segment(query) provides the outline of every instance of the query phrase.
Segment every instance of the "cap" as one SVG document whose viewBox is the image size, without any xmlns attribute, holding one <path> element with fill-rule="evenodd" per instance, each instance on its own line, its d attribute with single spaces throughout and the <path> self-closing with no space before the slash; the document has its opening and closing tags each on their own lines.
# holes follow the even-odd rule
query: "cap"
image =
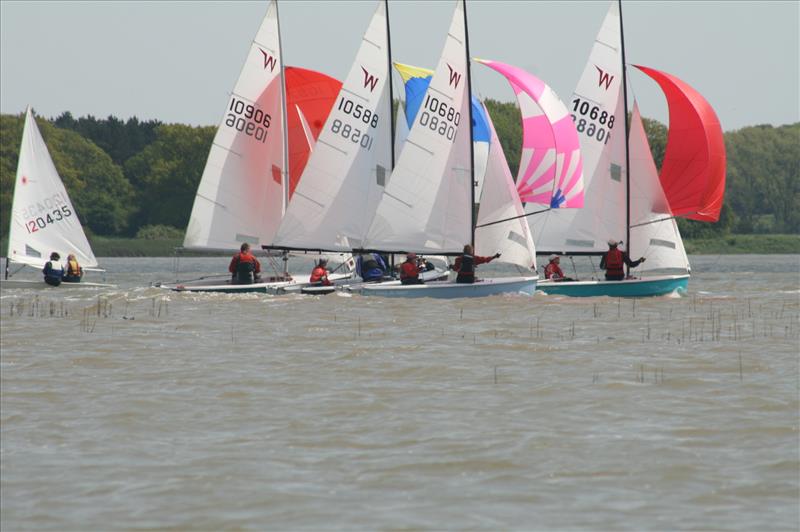
<svg viewBox="0 0 800 532">
<path fill-rule="evenodd" d="M 608 241 L 608 245 L 611 246 L 613 246 L 618 245 L 619 242 L 614 239 L 609 239 Z"/>
<path fill-rule="evenodd" d="M 553 261 L 554 259 L 559 258 L 559 255 L 557 254 L 551 254 L 548 258 L 549 261 Z"/>
</svg>

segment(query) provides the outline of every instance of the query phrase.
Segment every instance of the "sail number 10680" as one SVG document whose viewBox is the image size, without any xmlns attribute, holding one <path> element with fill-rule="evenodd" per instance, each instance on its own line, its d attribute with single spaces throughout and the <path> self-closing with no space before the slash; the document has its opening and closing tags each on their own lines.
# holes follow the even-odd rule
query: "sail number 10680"
<svg viewBox="0 0 800 532">
<path fill-rule="evenodd" d="M 425 127 L 439 134 L 452 141 L 454 138 L 456 130 L 460 122 L 461 115 L 454 108 L 427 93 L 422 112 L 420 115 L 420 126 Z"/>
</svg>

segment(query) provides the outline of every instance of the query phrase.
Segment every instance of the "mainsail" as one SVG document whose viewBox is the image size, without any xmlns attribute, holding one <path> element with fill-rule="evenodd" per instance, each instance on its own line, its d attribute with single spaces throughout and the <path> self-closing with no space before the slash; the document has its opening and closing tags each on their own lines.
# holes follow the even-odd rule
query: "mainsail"
<svg viewBox="0 0 800 532">
<path fill-rule="evenodd" d="M 472 240 L 472 164 L 470 150 L 471 134 L 467 90 L 468 79 L 463 5 L 459 2 L 456 7 L 442 54 L 413 123 L 406 142 L 377 209 L 376 215 L 368 232 L 364 247 L 389 251 L 413 251 L 429 253 L 457 253 Z"/>
<path fill-rule="evenodd" d="M 492 255 L 497 252 L 501 253 L 500 261 L 522 267 L 536 269 L 535 248 L 517 189 L 492 122 L 488 121 L 491 137 L 484 186 L 481 198 L 475 235 L 475 253 L 479 255 Z M 488 111 L 484 106 L 485 115 L 489 116 Z M 499 223 L 491 223 L 501 220 L 506 220 Z"/>
<path fill-rule="evenodd" d="M 343 251 L 361 247 L 368 225 L 371 221 L 391 169 L 391 129 L 389 93 L 388 43 L 385 4 L 380 2 L 365 34 L 355 60 L 329 115 L 291 200 L 273 243 L 277 247 L 336 250 Z"/>
<path fill-rule="evenodd" d="M 68 253 L 74 253 L 79 263 L 86 267 L 97 267 L 97 261 L 87 240 L 77 215 L 41 135 L 29 106 L 26 112 L 15 183 L 9 236 L 8 259 L 12 262 L 40 268 L 44 266 L 52 252 L 58 252 L 65 260 Z"/>
<path fill-rule="evenodd" d="M 184 242 L 186 248 L 237 249 L 243 241 L 255 244 L 271 241 L 283 215 L 285 198 L 286 166 L 284 159 L 285 134 L 282 113 L 282 64 L 276 3 L 272 1 L 250 48 L 247 58 L 225 109 L 225 113 L 216 133 L 196 195 Z"/>
</svg>

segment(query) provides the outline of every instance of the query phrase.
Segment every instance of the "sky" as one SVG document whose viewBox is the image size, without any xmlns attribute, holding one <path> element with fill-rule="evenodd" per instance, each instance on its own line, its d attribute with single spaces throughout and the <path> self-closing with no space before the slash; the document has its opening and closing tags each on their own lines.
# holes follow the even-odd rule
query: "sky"
<svg viewBox="0 0 800 532">
<path fill-rule="evenodd" d="M 196 125 L 218 124 L 251 43 L 267 9 L 268 1 L 198 2 L 151 1 L 57 2 L 0 0 L 0 112 L 18 114 L 30 103 L 38 114 L 52 118 L 61 114 L 130 117 Z M 715 109 L 726 132 L 755 124 L 778 125 L 800 121 L 800 1 L 624 1 L 622 6 L 627 63 L 647 65 L 678 76 L 705 96 Z M 609 1 L 467 1 L 471 56 L 507 62 L 531 72 L 550 85 L 567 103 L 586 64 L 591 47 L 609 6 Z M 375 0 L 345 1 L 313 1 L 281 0 L 279 9 L 285 64 L 318 70 L 342 80 L 348 71 L 376 5 Z M 441 53 L 455 1 L 389 0 L 393 60 L 434 69 Z M 668 123 L 667 103 L 655 82 L 634 69 L 628 70 L 632 89 L 644 116 Z M 483 65 L 472 63 L 474 94 L 503 101 L 514 101 L 513 93 L 503 77 Z M 400 84 L 395 74 L 396 93 Z"/>
</svg>

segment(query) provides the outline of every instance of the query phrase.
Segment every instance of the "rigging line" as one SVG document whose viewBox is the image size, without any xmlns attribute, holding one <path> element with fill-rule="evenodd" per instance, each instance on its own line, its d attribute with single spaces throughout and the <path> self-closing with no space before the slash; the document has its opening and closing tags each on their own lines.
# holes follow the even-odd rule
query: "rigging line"
<svg viewBox="0 0 800 532">
<path fill-rule="evenodd" d="M 692 213 L 687 213 L 685 214 L 662 218 L 629 226 L 631 229 L 634 228 L 648 225 L 664 221 L 675 220 L 687 217 L 698 213 L 693 211 Z"/>
<path fill-rule="evenodd" d="M 476 229 L 501 223 L 531 216 L 538 214 L 544 213 L 552 210 L 552 208 L 548 208 L 542 210 L 524 214 L 500 220 L 478 225 L 477 224 Z"/>
</svg>

